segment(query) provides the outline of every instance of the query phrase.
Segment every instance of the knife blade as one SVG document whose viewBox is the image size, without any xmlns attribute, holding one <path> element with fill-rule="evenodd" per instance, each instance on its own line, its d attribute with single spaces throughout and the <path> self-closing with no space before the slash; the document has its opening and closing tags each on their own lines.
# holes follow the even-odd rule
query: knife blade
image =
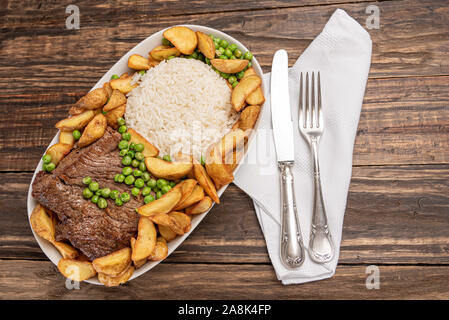
<svg viewBox="0 0 449 320">
<path fill-rule="evenodd" d="M 273 59 L 271 75 L 271 106 L 273 133 L 277 158 L 278 162 L 294 161 L 293 121 L 292 120 L 289 95 L 288 74 L 288 56 L 286 51 L 281 49 L 276 52 Z"/>
</svg>

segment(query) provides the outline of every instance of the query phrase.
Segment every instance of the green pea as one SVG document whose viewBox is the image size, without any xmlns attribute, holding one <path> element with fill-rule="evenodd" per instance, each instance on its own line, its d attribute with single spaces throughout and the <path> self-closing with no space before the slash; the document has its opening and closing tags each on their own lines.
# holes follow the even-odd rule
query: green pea
<svg viewBox="0 0 449 320">
<path fill-rule="evenodd" d="M 176 184 L 174 181 L 170 181 L 169 184 L 169 185 L 172 189 Z"/>
<path fill-rule="evenodd" d="M 129 155 L 127 155 L 123 157 L 122 162 L 123 165 L 127 166 L 131 164 L 133 160 L 132 159 Z"/>
<path fill-rule="evenodd" d="M 244 76 L 244 71 L 239 71 L 241 72 L 236 73 L 236 75 L 238 79 L 242 79 Z"/>
<path fill-rule="evenodd" d="M 162 45 L 167 46 L 172 46 L 171 42 L 167 39 L 165 38 L 163 38 L 162 41 Z"/>
<path fill-rule="evenodd" d="M 135 155 L 135 151 L 133 150 L 128 150 L 127 154 L 130 158 L 131 156 L 131 159 L 134 159 Z"/>
<path fill-rule="evenodd" d="M 147 195 L 146 197 L 145 195 L 144 202 L 145 204 L 149 204 L 147 203 L 154 201 L 155 199 L 153 195 Z"/>
<path fill-rule="evenodd" d="M 223 55 L 225 51 L 225 49 L 221 47 L 219 47 L 218 50 L 220 53 L 220 55 Z"/>
<path fill-rule="evenodd" d="M 228 41 L 227 41 L 224 39 L 223 38 L 220 42 L 220 47 L 225 48 L 227 48 L 229 44 Z"/>
<path fill-rule="evenodd" d="M 128 167 L 124 167 L 122 170 L 122 174 L 125 176 L 130 176 L 128 175 L 132 174 L 133 169 L 131 167 L 127 166 Z"/>
<path fill-rule="evenodd" d="M 243 58 L 247 60 L 251 60 L 253 57 L 252 53 L 250 51 L 246 51 L 243 57 Z"/>
<path fill-rule="evenodd" d="M 121 174 L 116 174 L 114 177 L 114 182 L 118 182 L 118 178 L 120 175 Z"/>
<path fill-rule="evenodd" d="M 231 74 L 229 74 L 222 72 L 221 75 L 224 79 L 228 79 L 230 75 Z"/>
<path fill-rule="evenodd" d="M 252 66 L 252 62 L 249 62 L 247 66 L 249 68 L 253 67 Z"/>
<path fill-rule="evenodd" d="M 199 53 L 198 56 L 198 60 L 203 61 L 205 61 L 205 56 L 201 53 Z"/>
<path fill-rule="evenodd" d="M 145 196 L 149 195 L 151 192 L 151 188 L 149 187 L 144 187 L 142 190 L 142 195 Z"/>
<path fill-rule="evenodd" d="M 133 171 L 133 175 L 134 177 L 138 177 L 142 176 L 142 171 L 141 171 L 138 169 L 134 169 Z"/>
<path fill-rule="evenodd" d="M 93 192 L 88 188 L 84 188 L 83 191 L 83 197 L 86 199 L 88 199 L 92 197 L 93 196 Z"/>
<path fill-rule="evenodd" d="M 214 40 L 216 38 L 211 34 L 209 35 L 212 40 Z"/>
<path fill-rule="evenodd" d="M 206 57 L 205 60 L 206 64 L 209 65 L 211 64 L 210 59 Z"/>
<path fill-rule="evenodd" d="M 124 140 L 121 140 L 118 145 L 118 147 L 120 150 L 127 149 L 128 149 L 129 146 L 128 141 Z"/>
<path fill-rule="evenodd" d="M 171 162 L 171 156 L 169 155 L 164 155 L 162 159 L 165 161 Z"/>
<path fill-rule="evenodd" d="M 125 132 L 123 133 L 122 134 L 122 139 L 128 141 L 131 139 L 131 134 L 129 132 Z"/>
<path fill-rule="evenodd" d="M 158 179 L 157 182 L 157 187 L 161 189 L 164 186 L 168 184 L 167 180 L 163 179 Z"/>
<path fill-rule="evenodd" d="M 122 206 L 123 205 L 123 201 L 119 198 L 116 198 L 115 200 L 115 204 L 118 206 Z"/>
<path fill-rule="evenodd" d="M 119 117 L 117 120 L 117 124 L 120 126 L 125 125 L 125 123 L 126 123 L 124 118 L 123 117 Z"/>
<path fill-rule="evenodd" d="M 101 196 L 104 198 L 109 198 L 109 197 L 111 193 L 111 192 L 110 188 L 103 188 L 101 191 Z"/>
<path fill-rule="evenodd" d="M 127 192 L 123 192 L 120 196 L 120 199 L 124 202 L 128 202 L 130 200 L 130 196 Z"/>
<path fill-rule="evenodd" d="M 108 205 L 106 199 L 105 199 L 101 197 L 98 199 L 97 206 L 101 209 L 105 209 Z"/>
<path fill-rule="evenodd" d="M 52 172 L 55 168 L 56 167 L 54 163 L 49 163 L 48 165 L 47 163 L 45 168 L 47 172 Z"/>
<path fill-rule="evenodd" d="M 121 151 L 120 149 L 119 155 L 122 157 L 126 155 L 127 155 L 128 151 L 128 149 L 122 149 Z"/>
<path fill-rule="evenodd" d="M 111 199 L 116 200 L 119 196 L 120 195 L 118 190 L 112 190 L 109 196 L 110 196 Z"/>
<path fill-rule="evenodd" d="M 142 152 L 144 149 L 144 145 L 141 143 L 139 143 L 135 145 L 135 151 L 140 152 Z"/>
<path fill-rule="evenodd" d="M 81 136 L 81 134 L 79 130 L 74 130 L 72 133 L 73 136 L 75 140 L 79 140 Z"/>
<path fill-rule="evenodd" d="M 136 144 L 133 142 L 131 142 L 129 146 L 130 151 L 131 150 L 135 150 L 135 148 Z"/>
<path fill-rule="evenodd" d="M 227 49 L 229 49 L 232 53 L 237 49 L 237 45 L 235 44 L 230 44 Z"/>
<path fill-rule="evenodd" d="M 162 195 L 163 195 L 161 191 L 158 191 L 156 194 L 156 198 L 158 199 L 162 197 Z"/>
<path fill-rule="evenodd" d="M 137 161 L 141 161 L 145 158 L 144 157 L 143 153 L 140 152 L 136 152 L 135 155 L 135 159 L 139 160 Z"/>
<path fill-rule="evenodd" d="M 219 59 L 223 59 L 226 60 L 229 58 L 224 54 L 223 54 L 219 56 Z"/>
<path fill-rule="evenodd" d="M 122 134 L 126 132 L 127 130 L 127 129 L 126 125 L 122 125 L 118 128 L 118 132 Z"/>
<path fill-rule="evenodd" d="M 232 59 L 237 59 L 233 54 L 229 59 L 234 60 Z"/>
<path fill-rule="evenodd" d="M 166 185 L 161 188 L 161 192 L 164 194 L 168 192 L 171 188 L 169 185 Z"/>
<path fill-rule="evenodd" d="M 169 60 L 170 60 L 176 57 L 174 56 L 170 56 L 166 59 Z"/>
<path fill-rule="evenodd" d="M 141 161 L 138 168 L 139 168 L 139 170 L 143 172 L 146 171 L 146 166 L 144 161 Z"/>
<path fill-rule="evenodd" d="M 126 178 L 124 174 L 119 174 L 118 179 L 118 181 L 116 182 L 123 183 L 125 179 Z"/>
<path fill-rule="evenodd" d="M 134 159 L 133 158 L 131 165 L 135 168 L 137 168 L 139 166 L 140 162 L 138 160 Z"/>
<path fill-rule="evenodd" d="M 198 53 L 196 51 L 192 53 L 191 56 L 195 59 L 199 58 L 198 57 Z"/>
<path fill-rule="evenodd" d="M 242 58 L 242 52 L 238 49 L 236 49 L 233 53 L 235 57 L 239 59 L 241 56 Z"/>
<path fill-rule="evenodd" d="M 148 182 L 149 181 L 151 177 L 149 173 L 147 172 L 143 172 L 142 177 L 142 179 L 146 182 Z"/>
<path fill-rule="evenodd" d="M 140 70 L 138 73 L 141 75 L 145 75 L 146 71 L 147 70 Z"/>
<path fill-rule="evenodd" d="M 130 185 L 134 183 L 135 179 L 135 177 L 131 175 L 128 175 L 125 179 L 125 181 L 124 181 L 126 185 Z"/>
<path fill-rule="evenodd" d="M 224 54 L 229 58 L 233 55 L 233 52 L 231 50 L 227 49 L 226 49 Z"/>
<path fill-rule="evenodd" d="M 51 155 L 47 154 L 45 155 L 44 155 L 42 159 L 44 164 L 46 164 L 50 163 L 52 159 Z"/>
<path fill-rule="evenodd" d="M 88 185 L 92 182 L 92 181 L 91 177 L 87 176 L 88 177 L 84 177 L 82 180 L 83 184 Z"/>
<path fill-rule="evenodd" d="M 142 178 L 138 178 L 138 180 L 137 178 L 134 184 L 135 186 L 136 187 L 140 189 L 143 188 L 145 184 L 143 179 Z"/>
<path fill-rule="evenodd" d="M 96 182 L 91 182 L 88 187 L 92 192 L 95 192 L 99 190 L 99 184 Z"/>
<path fill-rule="evenodd" d="M 237 86 L 239 82 L 238 81 L 234 81 L 236 82 L 232 83 L 232 87 L 235 88 Z"/>
<path fill-rule="evenodd" d="M 232 84 L 236 81 L 237 81 L 237 78 L 233 75 L 231 76 L 229 76 L 228 81 L 231 85 Z"/>
<path fill-rule="evenodd" d="M 95 195 L 101 196 L 101 190 L 97 190 L 95 193 Z"/>
<path fill-rule="evenodd" d="M 156 186 L 157 187 L 152 188 L 152 191 L 156 193 L 161 190 Z"/>
<path fill-rule="evenodd" d="M 111 80 L 115 79 L 119 79 L 119 76 L 115 74 L 111 76 Z"/>
<path fill-rule="evenodd" d="M 200 162 L 202 163 L 200 164 L 204 166 L 205 164 L 205 160 L 203 156 L 201 156 Z"/>
<path fill-rule="evenodd" d="M 95 204 L 97 203 L 100 197 L 97 195 L 95 195 L 91 197 L 91 202 Z"/>
<path fill-rule="evenodd" d="M 220 45 L 218 41 L 214 41 L 215 48 L 217 51 L 220 47 Z"/>
<path fill-rule="evenodd" d="M 156 180 L 151 178 L 148 182 L 147 184 L 150 188 L 154 189 L 157 185 L 157 181 Z"/>
<path fill-rule="evenodd" d="M 135 197 L 139 196 L 140 192 L 140 189 L 136 187 L 134 187 L 133 189 L 132 187 L 131 194 Z"/>
</svg>

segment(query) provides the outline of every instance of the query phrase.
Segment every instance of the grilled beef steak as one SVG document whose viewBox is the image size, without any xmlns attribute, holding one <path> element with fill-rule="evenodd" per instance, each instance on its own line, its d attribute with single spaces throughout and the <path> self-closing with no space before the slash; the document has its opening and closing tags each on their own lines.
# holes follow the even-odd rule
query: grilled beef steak
<svg viewBox="0 0 449 320">
<path fill-rule="evenodd" d="M 124 247 L 130 246 L 130 238 L 136 236 L 139 216 L 135 209 L 143 204 L 141 196 L 137 198 L 131 197 L 130 201 L 120 206 L 115 205 L 114 199 L 107 199 L 108 205 L 105 209 L 98 208 L 96 204 L 83 198 L 82 191 L 86 187 L 82 182 L 83 177 L 90 176 L 93 181 L 97 181 L 101 188 L 108 188 L 130 193 L 130 188 L 124 184 L 114 182 L 114 176 L 122 170 L 121 160 L 117 146 L 121 138 L 120 134 L 108 127 L 103 137 L 87 147 L 82 148 L 76 147 L 63 159 L 52 173 L 39 172 L 34 180 L 32 188 L 32 196 L 45 207 L 56 213 L 59 219 L 56 237 L 58 241 L 68 240 L 91 260 L 108 254 Z"/>
</svg>

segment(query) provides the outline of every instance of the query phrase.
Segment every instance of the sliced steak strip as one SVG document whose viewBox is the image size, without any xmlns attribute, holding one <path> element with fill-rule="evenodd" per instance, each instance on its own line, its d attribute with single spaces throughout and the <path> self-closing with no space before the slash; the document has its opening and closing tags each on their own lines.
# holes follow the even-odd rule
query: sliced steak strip
<svg viewBox="0 0 449 320">
<path fill-rule="evenodd" d="M 59 219 L 57 230 L 57 240 L 69 240 L 71 244 L 92 260 L 130 245 L 130 238 L 136 235 L 139 216 L 135 209 L 143 204 L 141 196 L 137 198 L 131 197 L 130 201 L 119 207 L 115 205 L 114 200 L 107 199 L 108 207 L 102 210 L 89 200 L 83 198 L 82 191 L 86 187 L 82 182 L 83 177 L 89 176 L 100 184 L 100 188 L 108 188 L 130 193 L 130 188 L 124 184 L 114 183 L 114 176 L 122 170 L 121 160 L 117 146 L 122 137 L 119 133 L 108 127 L 103 137 L 89 146 L 82 148 L 76 147 L 63 159 L 52 173 L 39 172 L 34 180 L 32 188 L 32 196 L 45 207 L 56 213 Z"/>
</svg>

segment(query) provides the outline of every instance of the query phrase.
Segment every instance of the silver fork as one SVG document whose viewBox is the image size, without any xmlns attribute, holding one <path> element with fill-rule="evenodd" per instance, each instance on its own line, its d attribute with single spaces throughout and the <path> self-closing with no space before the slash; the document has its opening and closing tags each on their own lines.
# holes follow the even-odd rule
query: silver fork
<svg viewBox="0 0 449 320">
<path fill-rule="evenodd" d="M 309 73 L 305 73 L 305 91 L 303 87 L 303 73 L 300 74 L 300 81 L 299 120 L 298 125 L 301 133 L 311 148 L 314 166 L 314 195 L 313 212 L 309 248 L 309 254 L 312 260 L 318 263 L 322 263 L 329 262 L 334 257 L 334 247 L 328 225 L 325 207 L 323 199 L 320 175 L 318 149 L 319 142 L 324 130 L 324 125 L 321 100 L 321 94 L 320 73 L 318 70 L 317 77 L 317 84 L 315 84 L 315 73 L 311 72 L 311 81 L 309 81 Z M 315 85 L 317 88 L 317 93 L 315 93 Z"/>
</svg>

